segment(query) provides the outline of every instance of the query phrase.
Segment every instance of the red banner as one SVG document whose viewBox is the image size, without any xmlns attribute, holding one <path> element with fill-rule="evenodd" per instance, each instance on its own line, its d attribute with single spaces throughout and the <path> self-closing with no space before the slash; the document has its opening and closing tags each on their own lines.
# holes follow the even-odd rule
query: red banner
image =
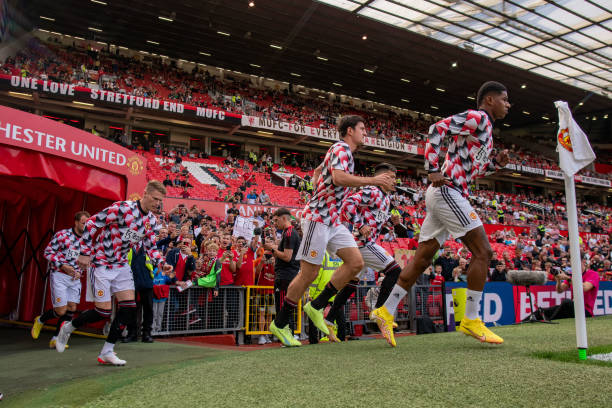
<svg viewBox="0 0 612 408">
<path fill-rule="evenodd" d="M 5 145 L 29 151 L 36 151 L 44 154 L 63 158 L 87 167 L 100 169 L 123 176 L 127 182 L 127 198 L 133 198 L 142 194 L 146 183 L 145 174 L 146 168 L 144 159 L 134 152 L 109 141 L 73 127 L 36 115 L 6 107 L 0 105 L 0 145 Z M 9 168 L 4 174 L 11 174 Z"/>
</svg>

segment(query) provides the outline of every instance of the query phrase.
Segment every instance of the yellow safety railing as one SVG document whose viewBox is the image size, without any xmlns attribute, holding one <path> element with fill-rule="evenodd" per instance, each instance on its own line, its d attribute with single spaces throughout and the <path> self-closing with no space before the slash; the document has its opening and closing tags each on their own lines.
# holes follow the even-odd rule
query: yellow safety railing
<svg viewBox="0 0 612 408">
<path fill-rule="evenodd" d="M 272 334 L 269 330 L 269 326 L 276 314 L 274 294 L 274 288 L 271 286 L 246 286 L 245 335 L 253 335 Z M 301 333 L 302 307 L 302 300 L 300 300 L 294 318 L 296 325 L 295 334 Z"/>
</svg>

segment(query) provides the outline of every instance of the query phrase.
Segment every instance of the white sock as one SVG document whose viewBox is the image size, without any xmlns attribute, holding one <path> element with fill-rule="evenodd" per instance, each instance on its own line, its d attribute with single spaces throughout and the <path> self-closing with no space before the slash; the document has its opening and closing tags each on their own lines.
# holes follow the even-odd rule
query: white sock
<svg viewBox="0 0 612 408">
<path fill-rule="evenodd" d="M 479 305 L 482 295 L 483 291 L 475 291 L 467 288 L 466 296 L 465 317 L 471 320 L 478 318 L 478 313 Z"/>
<path fill-rule="evenodd" d="M 66 330 L 70 333 L 77 329 L 71 324 L 73 323 L 69 321 L 64 324 L 63 327 Z"/>
<path fill-rule="evenodd" d="M 394 316 L 396 312 L 398 306 L 400 302 L 405 296 L 407 293 L 407 291 L 397 284 L 395 284 L 389 296 L 384 305 L 392 316 Z"/>
<path fill-rule="evenodd" d="M 115 344 L 113 343 L 105 342 L 101 352 L 100 355 L 103 355 L 110 352 L 113 352 Z"/>
</svg>

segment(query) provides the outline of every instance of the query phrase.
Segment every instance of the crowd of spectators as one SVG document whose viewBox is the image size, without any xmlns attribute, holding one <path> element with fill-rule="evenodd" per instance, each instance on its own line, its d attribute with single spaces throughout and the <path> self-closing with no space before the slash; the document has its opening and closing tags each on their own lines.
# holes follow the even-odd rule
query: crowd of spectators
<svg viewBox="0 0 612 408">
<path fill-rule="evenodd" d="M 171 282 L 184 289 L 198 284 L 198 280 L 209 275 L 214 268 L 219 268 L 218 278 L 212 289 L 212 296 L 218 296 L 220 288 L 227 286 L 246 286 L 260 284 L 270 285 L 274 282 L 273 249 L 279 245 L 283 233 L 278 228 L 273 216 L 272 208 L 255 212 L 254 220 L 261 233 L 248 241 L 234 233 L 236 217 L 241 214 L 237 204 L 233 203 L 223 218 L 212 217 L 196 204 L 190 207 L 180 205 L 159 215 L 162 227 L 159 231 L 157 245 L 176 270 Z M 517 234 L 512 228 L 496 231 L 488 237 L 494 252 L 489 266 L 488 281 L 505 281 L 507 272 L 512 269 L 545 271 L 549 281 L 555 281 L 556 277 L 571 275 L 568 240 L 556 226 L 539 224 L 543 228 L 536 228 L 534 223 L 531 227 Z M 430 267 L 420 279 L 420 283 L 466 282 L 471 253 L 459 241 L 449 240 L 443 246 Z M 612 253 L 608 234 L 587 235 L 580 244 L 586 267 L 598 273 L 600 281 L 612 281 Z M 386 226 L 380 243 L 393 253 L 393 247 L 388 244 L 401 243 L 403 248 L 415 249 L 418 241 L 418 223 L 410 225 L 411 216 L 399 207 Z M 380 278 L 375 270 L 364 276 L 363 284 L 375 282 Z M 301 236 L 299 220 L 294 218 L 290 221 L 295 231 Z M 154 332 L 159 329 L 159 320 L 154 320 Z M 267 337 L 261 336 L 259 342 L 268 342 Z M 162 278 L 156 273 L 156 279 Z"/>
<path fill-rule="evenodd" d="M 68 83 L 141 96 L 177 101 L 197 106 L 218 108 L 233 112 L 323 128 L 334 128 L 338 117 L 348 114 L 359 114 L 367 120 L 369 136 L 415 144 L 422 148 L 425 146 L 427 130 L 432 121 L 421 115 L 413 116 L 366 104 L 341 103 L 338 99 L 321 98 L 314 94 L 309 96 L 292 86 L 267 88 L 257 86 L 250 80 L 226 75 L 222 78 L 196 65 L 191 71 L 178 67 L 176 61 L 152 55 L 127 57 L 94 44 L 84 48 L 81 43 L 66 47 L 50 39 L 44 43 L 34 40 L 14 57 L 8 57 L 0 67 L 0 72 Z M 547 170 L 559 170 L 554 158 L 545 156 L 536 151 L 531 151 L 524 147 L 534 143 L 548 143 L 538 140 L 527 143 L 505 145 L 496 140 L 496 147 L 510 149 L 510 163 Z M 592 170 L 584 170 L 582 174 L 599 178 L 609 179 L 611 175 L 597 173 Z"/>
</svg>

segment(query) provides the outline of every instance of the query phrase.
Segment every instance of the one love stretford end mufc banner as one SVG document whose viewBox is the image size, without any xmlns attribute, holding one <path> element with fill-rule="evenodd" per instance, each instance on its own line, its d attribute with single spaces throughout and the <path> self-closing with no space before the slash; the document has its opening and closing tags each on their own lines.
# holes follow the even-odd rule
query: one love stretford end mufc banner
<svg viewBox="0 0 612 408">
<path fill-rule="evenodd" d="M 72 84 L 61 83 L 49 80 L 40 80 L 12 75 L 0 74 L 0 89 L 17 92 L 38 92 L 45 95 L 70 100 L 107 106 L 131 107 L 181 116 L 203 120 L 211 120 L 222 121 L 234 124 L 241 124 L 241 115 L 212 108 L 198 107 L 174 101 L 167 101 L 160 99 L 130 95 L 123 93 L 77 86 Z"/>
</svg>

